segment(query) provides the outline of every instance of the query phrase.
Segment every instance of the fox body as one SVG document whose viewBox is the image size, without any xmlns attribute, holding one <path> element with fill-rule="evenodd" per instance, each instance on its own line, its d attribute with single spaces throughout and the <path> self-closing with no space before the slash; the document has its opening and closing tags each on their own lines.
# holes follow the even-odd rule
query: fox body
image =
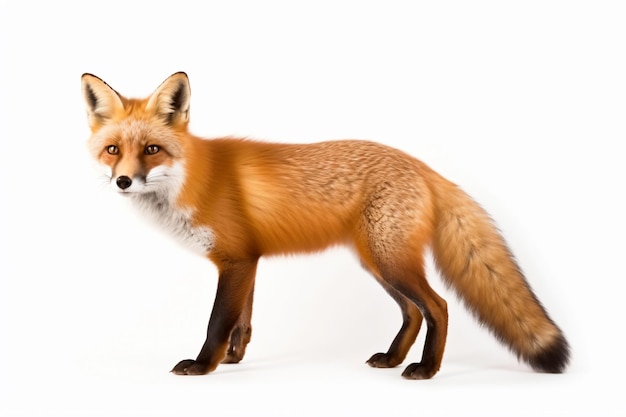
<svg viewBox="0 0 626 417">
<path fill-rule="evenodd" d="M 570 359 L 566 339 L 538 301 L 488 214 L 463 191 L 418 160 L 394 148 L 368 141 L 350 140 L 303 144 L 277 144 L 235 138 L 203 139 L 188 133 L 190 86 L 185 72 L 171 75 L 146 99 L 126 99 L 96 76 L 83 74 L 82 89 L 92 135 L 88 142 L 91 153 L 105 168 L 113 189 L 130 198 L 190 248 L 211 260 L 219 270 L 218 286 L 205 341 L 197 358 L 180 361 L 171 371 L 177 374 L 207 374 L 223 362 L 240 362 L 252 334 L 250 324 L 256 268 L 260 256 L 318 251 L 333 245 L 346 245 L 352 248 L 364 266 L 400 306 L 404 323 L 387 352 L 374 354 L 367 363 L 374 367 L 394 367 L 403 362 L 425 319 L 427 330 L 421 362 L 410 364 L 402 374 L 409 379 L 430 379 L 440 368 L 447 335 L 447 303 L 426 283 L 424 253 L 430 247 L 443 280 L 452 287 L 479 321 L 520 358 L 539 371 L 561 373 Z"/>
</svg>

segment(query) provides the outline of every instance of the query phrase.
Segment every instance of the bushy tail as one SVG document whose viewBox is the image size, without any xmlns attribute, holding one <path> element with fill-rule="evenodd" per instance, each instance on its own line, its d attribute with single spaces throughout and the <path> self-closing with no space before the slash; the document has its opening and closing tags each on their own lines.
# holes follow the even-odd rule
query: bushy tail
<svg viewBox="0 0 626 417">
<path fill-rule="evenodd" d="M 501 235 L 486 212 L 465 193 L 455 185 L 444 181 L 442 185 L 436 189 L 438 214 L 436 230 L 432 247 L 436 265 L 448 286 L 452 287 L 476 318 L 492 331 L 497 338 L 534 369 L 541 372 L 561 373 L 569 362 L 569 346 L 562 332 L 550 318 L 530 287 Z"/>
</svg>

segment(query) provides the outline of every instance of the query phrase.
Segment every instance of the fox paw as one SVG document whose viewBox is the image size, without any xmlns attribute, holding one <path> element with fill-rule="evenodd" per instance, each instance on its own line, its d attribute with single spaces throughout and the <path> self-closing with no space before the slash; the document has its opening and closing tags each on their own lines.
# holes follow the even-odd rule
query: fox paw
<svg viewBox="0 0 626 417">
<path fill-rule="evenodd" d="M 171 371 L 173 373 L 177 375 L 205 375 L 210 371 L 208 365 L 194 360 L 188 359 L 179 362 Z"/>
<path fill-rule="evenodd" d="M 437 369 L 435 369 L 431 366 L 427 366 L 423 364 L 419 363 L 412 363 L 406 368 L 402 374 L 404 378 L 416 380 L 430 379 L 437 373 Z"/>
<path fill-rule="evenodd" d="M 372 367 L 377 368 L 391 368 L 395 367 L 401 363 L 401 360 L 390 355 L 386 353 L 375 353 L 366 363 Z"/>
<path fill-rule="evenodd" d="M 226 356 L 222 361 L 222 363 L 227 364 L 235 364 L 240 362 L 243 358 L 245 352 L 245 348 L 241 350 L 229 349 L 229 350 Z"/>
<path fill-rule="evenodd" d="M 222 363 L 239 363 L 243 358 L 245 354 L 247 345 L 250 341 L 251 337 L 251 326 L 237 326 L 231 333 L 229 348 L 228 348 L 226 356 L 222 361 Z"/>
</svg>

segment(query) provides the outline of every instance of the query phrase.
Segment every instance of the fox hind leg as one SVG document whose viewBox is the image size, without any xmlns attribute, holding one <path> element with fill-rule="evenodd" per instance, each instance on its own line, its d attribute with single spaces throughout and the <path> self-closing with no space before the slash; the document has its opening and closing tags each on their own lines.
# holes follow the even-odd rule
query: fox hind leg
<svg viewBox="0 0 626 417">
<path fill-rule="evenodd" d="M 372 367 L 384 368 L 397 366 L 404 360 L 409 350 L 415 341 L 423 321 L 427 322 L 427 330 L 424 348 L 421 362 L 410 364 L 402 374 L 407 379 L 428 379 L 435 375 L 441 364 L 446 340 L 448 319 L 446 302 L 429 285 L 426 279 L 421 252 L 418 247 L 414 247 L 412 260 L 403 261 L 401 257 L 390 258 L 370 249 L 371 245 L 361 245 L 357 247 L 363 266 L 374 275 L 384 288 L 400 306 L 403 317 L 403 324 L 387 352 L 374 354 L 367 362 Z M 384 262 L 385 259 L 394 259 L 394 262 Z"/>
<path fill-rule="evenodd" d="M 423 321 L 423 317 L 416 305 L 384 281 L 380 280 L 379 281 L 383 287 L 397 303 L 400 307 L 403 319 L 402 327 L 394 339 L 391 345 L 386 353 L 375 353 L 367 362 L 370 366 L 378 368 L 390 368 L 399 365 L 406 357 L 409 350 L 414 343 L 421 327 Z"/>
<path fill-rule="evenodd" d="M 397 284 L 396 288 L 419 308 L 427 324 L 427 330 L 421 362 L 409 364 L 401 376 L 409 379 L 429 379 L 437 373 L 440 367 L 443 357 L 447 335 L 448 316 L 447 311 L 447 304 L 427 283 L 424 275 L 421 275 L 408 282 L 404 281 Z"/>
<path fill-rule="evenodd" d="M 392 343 L 387 353 L 378 353 L 372 356 L 367 362 L 370 366 L 382 368 L 396 366 L 402 362 L 415 340 L 421 325 L 423 317 L 428 325 L 421 362 L 409 364 L 401 376 L 409 379 L 428 379 L 435 375 L 440 367 L 446 342 L 448 318 L 447 311 L 447 304 L 428 284 L 423 271 L 419 272 L 411 272 L 382 274 L 383 277 L 398 277 L 396 278 L 383 278 L 384 286 L 401 307 L 404 321 L 402 327 Z"/>
</svg>

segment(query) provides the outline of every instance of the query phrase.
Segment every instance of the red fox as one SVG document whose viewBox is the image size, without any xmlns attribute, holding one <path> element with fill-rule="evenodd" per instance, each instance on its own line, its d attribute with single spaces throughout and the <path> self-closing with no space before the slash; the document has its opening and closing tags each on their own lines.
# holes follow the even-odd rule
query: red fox
<svg viewBox="0 0 626 417">
<path fill-rule="evenodd" d="M 427 327 L 421 362 L 409 364 L 401 375 L 410 379 L 429 379 L 439 371 L 446 343 L 448 319 L 446 302 L 427 284 L 424 262 L 425 251 L 431 247 L 435 263 L 445 283 L 454 289 L 471 313 L 520 359 L 539 372 L 561 373 L 569 362 L 570 348 L 563 334 L 539 302 L 489 215 L 458 187 L 420 161 L 396 149 L 369 141 L 343 140 L 306 144 L 281 144 L 234 138 L 203 139 L 189 133 L 190 84 L 186 73 L 178 72 L 166 79 L 147 99 L 127 99 L 91 73 L 82 75 L 82 88 L 91 133 L 88 146 L 94 158 L 105 167 L 112 189 L 129 198 L 185 244 L 214 263 L 219 271 L 217 291 L 204 344 L 195 360 L 182 360 L 171 371 L 178 375 L 200 375 L 213 371 L 221 363 L 237 363 L 243 358 L 251 336 L 251 318 L 257 262 L 261 256 L 314 252 L 335 245 L 346 245 L 358 255 L 362 265 L 400 306 L 404 323 L 386 353 L 375 353 L 367 362 L 371 367 L 394 368 L 403 362 L 425 319 Z"/>
</svg>

